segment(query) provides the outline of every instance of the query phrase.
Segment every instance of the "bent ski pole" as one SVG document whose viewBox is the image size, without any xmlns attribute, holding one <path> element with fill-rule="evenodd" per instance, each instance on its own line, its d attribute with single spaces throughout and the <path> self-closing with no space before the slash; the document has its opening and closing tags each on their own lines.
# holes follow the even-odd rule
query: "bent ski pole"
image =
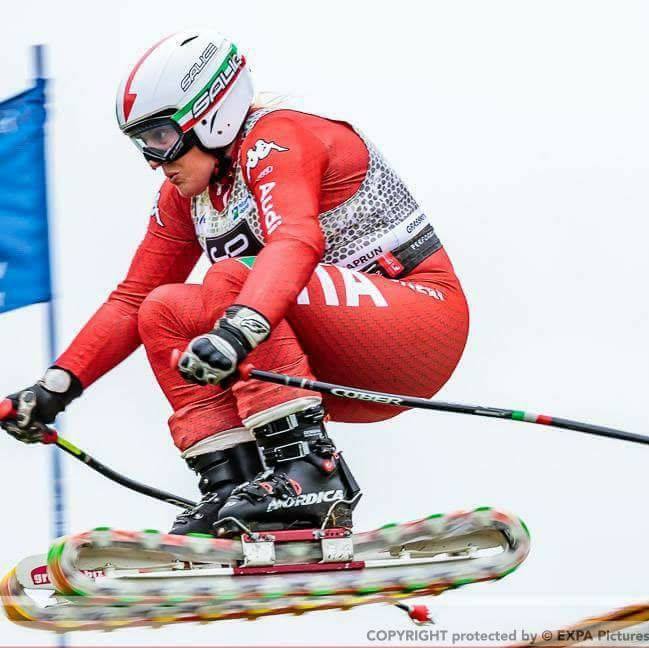
<svg viewBox="0 0 649 648">
<path fill-rule="evenodd" d="M 240 373 L 244 380 L 252 379 L 314 391 L 342 398 L 357 400 L 407 408 L 415 408 L 518 421 L 560 428 L 613 439 L 649 445 L 649 437 L 615 429 L 567 419 L 535 414 L 523 411 L 434 401 L 423 398 L 366 390 L 342 385 L 295 377 L 256 369 L 251 365 L 241 365 Z"/>
<path fill-rule="evenodd" d="M 196 503 L 186 499 L 135 481 L 113 470 L 65 439 L 59 436 L 56 430 L 49 428 L 45 429 L 41 443 L 48 445 L 55 445 L 92 469 L 111 480 L 131 490 L 158 500 L 183 508 L 193 507 Z M 11 400 L 6 399 L 0 402 L 0 421 L 14 419 L 16 414 Z"/>
</svg>

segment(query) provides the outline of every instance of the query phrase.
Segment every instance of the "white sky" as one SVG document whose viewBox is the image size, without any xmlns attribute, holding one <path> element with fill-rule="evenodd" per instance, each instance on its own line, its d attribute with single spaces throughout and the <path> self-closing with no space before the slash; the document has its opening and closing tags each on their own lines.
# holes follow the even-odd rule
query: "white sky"
<svg viewBox="0 0 649 648">
<path fill-rule="evenodd" d="M 51 194 L 55 229 L 61 341 L 66 344 L 121 277 L 143 232 L 160 178 L 150 171 L 114 124 L 114 93 L 125 68 L 162 35 L 192 25 L 210 25 L 230 34 L 248 54 L 259 88 L 294 95 L 296 105 L 353 120 L 382 148 L 428 211 L 464 285 L 471 306 L 472 330 L 465 358 L 439 398 L 538 411 L 649 433 L 646 417 L 649 311 L 646 295 L 649 187 L 649 6 L 645 2 L 580 0 L 445 1 L 216 2 L 39 2 L 25 0 L 2 7 L 0 97 L 24 89 L 30 74 L 28 45 L 47 42 L 52 85 Z M 527 521 L 533 536 L 532 555 L 518 572 L 500 583 L 452 592 L 434 601 L 440 628 L 453 631 L 526 629 L 540 632 L 645 597 L 649 573 L 643 542 L 649 532 L 646 502 L 649 449 L 558 430 L 451 415 L 411 412 L 394 421 L 368 426 L 332 425 L 332 433 L 366 492 L 357 514 L 358 529 L 481 504 L 514 511 Z M 165 426 L 169 412 L 140 350 L 69 409 L 66 436 L 105 462 L 135 478 L 194 498 L 194 479 L 177 456 Z M 388 608 L 370 607 L 352 612 L 114 633 L 72 637 L 72 645 L 365 644 L 369 628 L 410 629 L 407 620 Z M 22 445 L 1 439 L 4 528 L 0 536 L 0 568 L 5 572 L 22 556 L 47 549 L 49 527 L 47 450 Z M 66 459 L 70 530 L 81 531 L 104 523 L 119 528 L 167 528 L 176 510 L 126 491 Z M 46 366 L 39 305 L 0 317 L 3 356 L 0 394 L 31 384 Z M 0 646 L 45 644 L 53 638 L 0 621 Z"/>
</svg>

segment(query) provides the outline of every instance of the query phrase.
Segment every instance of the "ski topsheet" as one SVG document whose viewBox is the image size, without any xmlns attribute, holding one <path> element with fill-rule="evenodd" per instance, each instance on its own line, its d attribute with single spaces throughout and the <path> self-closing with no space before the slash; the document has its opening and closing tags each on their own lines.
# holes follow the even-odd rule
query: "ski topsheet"
<svg viewBox="0 0 649 648">
<path fill-rule="evenodd" d="M 334 609 L 348 609 L 357 605 L 392 601 L 413 596 L 434 595 L 469 584 L 503 578 L 515 570 L 527 557 L 531 543 L 525 524 L 515 517 L 487 507 L 465 512 L 431 516 L 408 523 L 387 525 L 376 530 L 345 536 L 341 529 L 327 533 L 315 530 L 294 533 L 290 542 L 280 542 L 271 532 L 235 540 L 169 535 L 154 531 L 132 532 L 103 528 L 58 539 L 52 546 L 45 561 L 41 556 L 24 560 L 0 582 L 4 609 L 11 620 L 54 631 L 110 629 L 136 625 L 157 625 L 185 621 L 207 621 Z"/>
</svg>

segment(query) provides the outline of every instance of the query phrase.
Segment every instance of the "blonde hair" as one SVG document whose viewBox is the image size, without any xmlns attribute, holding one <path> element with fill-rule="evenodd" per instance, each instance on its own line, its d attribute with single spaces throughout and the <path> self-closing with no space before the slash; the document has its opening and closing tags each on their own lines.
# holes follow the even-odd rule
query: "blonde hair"
<svg viewBox="0 0 649 648">
<path fill-rule="evenodd" d="M 269 91 L 260 91 L 255 96 L 253 103 L 253 107 L 256 109 L 278 108 L 286 106 L 290 98 L 290 96 L 286 94 L 280 94 Z"/>
</svg>

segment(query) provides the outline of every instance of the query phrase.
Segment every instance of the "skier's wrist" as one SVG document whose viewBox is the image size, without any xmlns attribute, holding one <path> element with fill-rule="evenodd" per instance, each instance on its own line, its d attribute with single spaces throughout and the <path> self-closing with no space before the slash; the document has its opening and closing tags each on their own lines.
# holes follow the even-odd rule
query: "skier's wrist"
<svg viewBox="0 0 649 648">
<path fill-rule="evenodd" d="M 270 323 L 261 313 L 249 307 L 235 304 L 228 308 L 222 318 L 218 321 L 213 333 L 229 341 L 234 338 L 246 351 L 244 357 L 268 337 L 270 333 Z"/>
<path fill-rule="evenodd" d="M 83 394 L 83 386 L 75 374 L 68 370 L 57 365 L 52 365 L 38 382 L 43 388 L 50 392 L 59 395 L 68 404 Z"/>
</svg>

